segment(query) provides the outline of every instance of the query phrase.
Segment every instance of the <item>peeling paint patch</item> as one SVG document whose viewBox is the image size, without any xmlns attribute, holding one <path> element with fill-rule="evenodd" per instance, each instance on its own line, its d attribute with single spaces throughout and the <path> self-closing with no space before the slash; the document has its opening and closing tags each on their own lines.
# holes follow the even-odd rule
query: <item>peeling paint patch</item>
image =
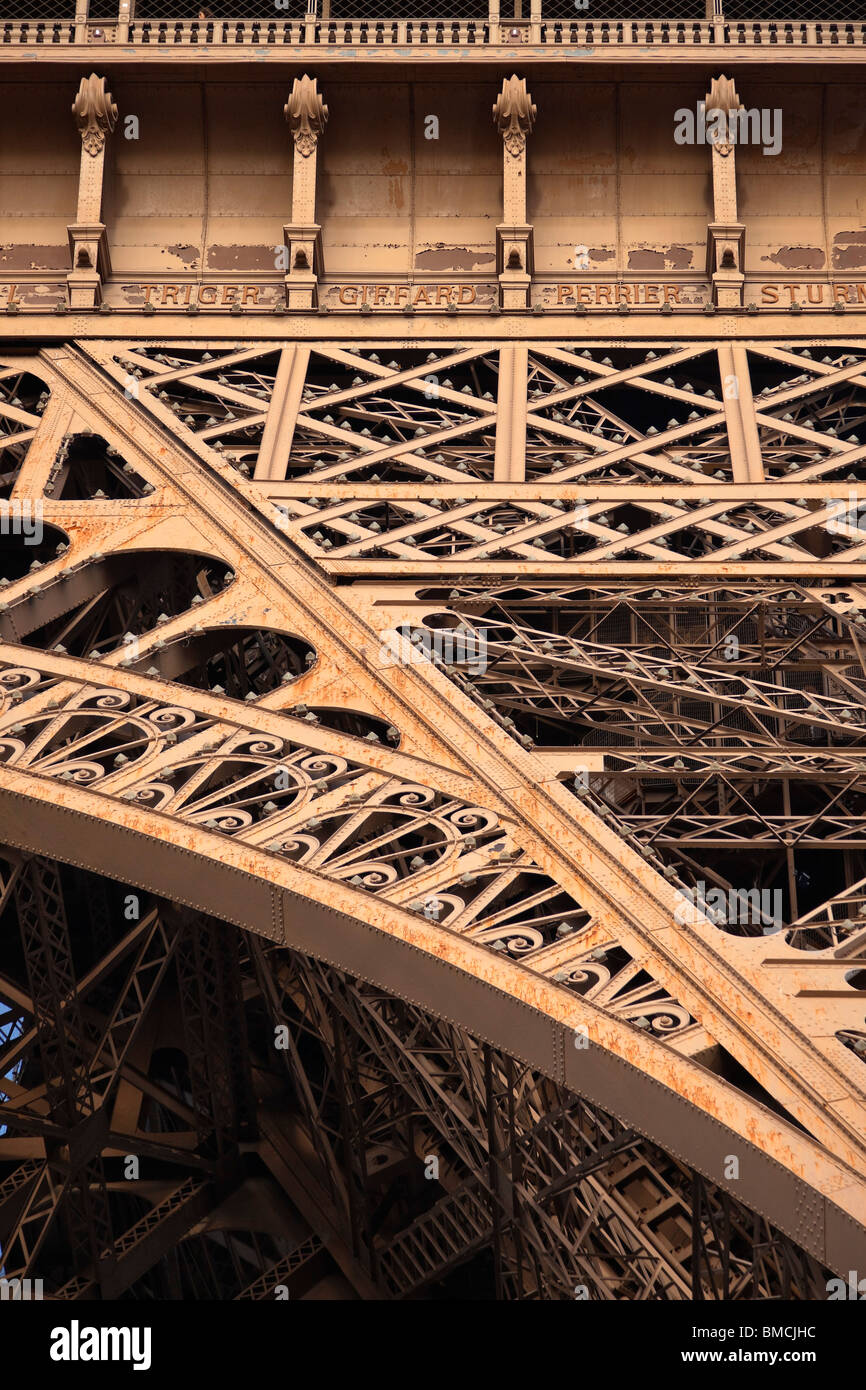
<svg viewBox="0 0 866 1390">
<path fill-rule="evenodd" d="M 643 249 L 629 251 L 628 270 L 663 270 L 665 266 L 665 252 Z"/>
<path fill-rule="evenodd" d="M 693 257 L 693 252 L 687 248 L 681 246 L 673 245 L 668 248 L 665 254 L 667 263 L 666 268 L 677 269 L 683 269 L 688 268 L 692 265 Z"/>
<path fill-rule="evenodd" d="M 56 304 L 58 295 L 65 300 L 65 282 L 61 281 L 56 284 L 21 284 L 0 286 L 0 305 L 16 303 L 20 305 L 44 310 Z"/>
<path fill-rule="evenodd" d="M 588 254 L 591 261 L 604 261 L 614 259 L 615 255 L 615 250 L 604 248 L 589 248 Z"/>
<path fill-rule="evenodd" d="M 693 260 L 693 252 L 684 246 L 673 245 L 662 249 L 638 248 L 629 252 L 628 270 L 657 270 L 672 269 L 676 270 L 690 268 Z"/>
<path fill-rule="evenodd" d="M 197 247 L 190 245 L 173 245 L 165 248 L 164 254 L 173 255 L 182 261 L 189 268 L 194 268 L 197 264 L 199 255 L 199 251 Z"/>
<path fill-rule="evenodd" d="M 131 307 L 141 307 L 144 303 L 144 292 L 141 284 L 125 284 L 120 287 L 120 291 L 123 302 Z"/>
<path fill-rule="evenodd" d="M 212 270 L 231 271 L 275 271 L 274 248 L 270 246 L 211 245 L 207 251 L 207 267 Z"/>
<path fill-rule="evenodd" d="M 773 262 L 787 269 L 822 269 L 825 264 L 825 254 L 818 248 L 790 247 L 782 247 L 773 256 L 762 256 L 762 260 Z"/>
<path fill-rule="evenodd" d="M 861 230 L 837 233 L 834 239 L 834 244 L 832 252 L 832 264 L 835 269 L 847 269 L 858 268 L 866 264 L 866 231 Z"/>
<path fill-rule="evenodd" d="M 415 269 L 435 272 L 456 271 L 471 271 L 475 269 L 490 269 L 495 263 L 495 254 L 486 250 L 473 251 L 464 247 L 445 247 L 443 243 L 439 243 L 433 248 L 415 254 Z"/>
<path fill-rule="evenodd" d="M 41 245 L 15 245 L 13 246 L 0 246 L 0 267 L 4 270 L 68 270 L 70 265 L 68 245 L 59 246 Z"/>
</svg>

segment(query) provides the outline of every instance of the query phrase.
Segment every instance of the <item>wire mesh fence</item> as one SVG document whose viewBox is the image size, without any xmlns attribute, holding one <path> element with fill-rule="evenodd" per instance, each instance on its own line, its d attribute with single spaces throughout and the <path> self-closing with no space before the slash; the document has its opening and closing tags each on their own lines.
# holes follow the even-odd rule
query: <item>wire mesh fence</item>
<svg viewBox="0 0 866 1390">
<path fill-rule="evenodd" d="M 133 0 L 132 13 L 136 21 L 297 21 L 310 12 L 324 20 L 486 20 L 490 17 L 488 0 Z M 541 17 L 551 22 L 578 22 L 703 21 L 708 18 L 707 0 L 541 0 Z M 725 22 L 734 23 L 843 23 L 866 24 L 866 0 L 723 0 Z M 73 21 L 76 13 L 76 0 L 0 0 L 0 20 Z M 119 0 L 89 0 L 90 21 L 112 22 L 118 19 Z M 501 20 L 529 19 L 531 0 L 500 0 L 498 12 Z"/>
<path fill-rule="evenodd" d="M 75 19 L 75 0 L 0 0 L 0 23 L 4 20 L 69 21 Z M 116 16 L 116 3 L 113 10 Z"/>
<path fill-rule="evenodd" d="M 678 20 L 701 21 L 706 20 L 706 0 L 542 0 L 542 18 L 556 21 L 578 21 L 589 22 L 602 21 L 661 20 L 674 21 Z"/>
<path fill-rule="evenodd" d="M 136 21 L 165 21 L 176 20 L 189 21 L 260 20 L 279 21 L 304 19 L 308 0 L 245 0 L 135 0 L 134 17 Z M 104 7 L 107 0 L 96 0 Z"/>
<path fill-rule="evenodd" d="M 319 13 L 323 18 L 328 9 L 330 19 L 365 19 L 474 20 L 483 21 L 488 18 L 488 6 L 485 0 L 329 0 L 319 0 Z"/>
<path fill-rule="evenodd" d="M 725 0 L 724 13 L 726 21 L 745 22 L 819 22 L 823 23 L 842 22 L 866 23 L 866 0 Z"/>
<path fill-rule="evenodd" d="M 227 20 L 265 20 L 274 21 L 303 19 L 311 11 L 319 20 L 445 20 L 487 20 L 488 6 L 485 0 L 200 0 L 136 0 L 134 13 L 136 21 L 205 20 L 217 22 Z M 106 9 L 109 0 L 93 0 Z M 506 17 L 510 17 L 510 11 L 504 10 Z"/>
</svg>

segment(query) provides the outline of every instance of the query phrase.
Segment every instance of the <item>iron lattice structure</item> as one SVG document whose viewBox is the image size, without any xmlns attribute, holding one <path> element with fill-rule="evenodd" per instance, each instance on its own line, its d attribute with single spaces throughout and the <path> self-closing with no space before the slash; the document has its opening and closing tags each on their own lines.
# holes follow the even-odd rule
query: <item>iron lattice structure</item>
<svg viewBox="0 0 866 1390">
<path fill-rule="evenodd" d="M 56 1298 L 333 1296 L 645 1299 L 825 1298 L 829 1273 L 856 1267 L 864 1236 L 865 600 L 860 512 L 864 343 L 451 344 L 91 341 L 4 355 L 0 371 L 3 516 L 41 517 L 42 535 L 4 534 L 0 608 L 0 825 L 2 876 L 0 1244 L 7 1276 L 42 1277 Z"/>
<path fill-rule="evenodd" d="M 848 342 L 833 351 L 761 343 L 748 348 L 713 343 L 486 345 L 449 348 L 436 344 L 388 350 L 312 343 L 280 350 L 269 344 L 231 352 L 191 346 L 114 349 L 105 365 L 167 423 L 259 484 L 284 513 L 284 533 L 335 575 L 388 575 L 398 560 L 403 574 L 486 572 L 503 575 L 532 571 L 652 574 L 664 561 L 678 561 L 687 575 L 724 563 L 728 574 L 820 575 L 832 559 L 858 575 L 866 549 L 858 511 L 846 505 L 848 486 L 866 478 L 866 443 L 860 443 L 866 397 L 863 347 Z M 298 397 L 297 412 L 278 423 L 261 405 L 276 398 L 279 408 Z"/>
<path fill-rule="evenodd" d="M 250 938 L 221 922 L 150 900 L 124 936 L 108 940 L 107 925 L 123 911 L 124 887 L 42 858 L 11 853 L 4 858 L 5 928 L 17 922 L 29 988 L 9 1002 L 4 1139 L 22 1156 L 1 1187 L 7 1278 L 47 1271 L 55 1298 L 271 1298 L 280 1286 L 291 1296 L 372 1297 L 466 1296 L 466 1265 L 479 1297 L 631 1299 L 811 1298 L 823 1296 L 827 1272 L 779 1231 L 611 1116 L 457 1027 L 309 957 Z M 146 1176 L 131 1195 L 123 1170 L 133 1150 Z M 275 1053 L 273 1029 L 284 1030 L 290 1045 Z M 423 1179 L 432 1156 L 439 1166 L 434 1184 Z"/>
</svg>

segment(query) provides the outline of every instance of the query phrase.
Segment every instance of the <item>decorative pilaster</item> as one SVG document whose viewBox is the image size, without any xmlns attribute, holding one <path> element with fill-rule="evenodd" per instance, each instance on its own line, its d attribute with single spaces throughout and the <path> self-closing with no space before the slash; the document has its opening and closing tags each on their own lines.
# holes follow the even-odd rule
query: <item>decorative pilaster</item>
<svg viewBox="0 0 866 1390">
<path fill-rule="evenodd" d="M 118 113 L 104 78 L 91 73 L 90 77 L 82 79 L 72 110 L 78 126 L 82 144 L 76 221 L 68 226 L 72 268 L 67 276 L 69 305 L 74 308 L 92 308 L 101 304 L 103 280 L 111 273 L 106 227 L 102 220 L 103 181 L 106 138 L 113 131 Z"/>
<path fill-rule="evenodd" d="M 493 108 L 494 122 L 503 139 L 503 221 L 497 228 L 497 270 L 500 287 L 500 305 L 504 308 L 527 308 L 534 265 L 533 227 L 527 223 L 526 198 L 527 157 L 526 142 L 535 122 L 537 109 L 528 93 L 525 80 L 514 75 L 503 81 L 502 89 Z"/>
<path fill-rule="evenodd" d="M 318 304 L 318 280 L 324 270 L 321 231 L 316 221 L 316 187 L 318 143 L 328 119 L 328 109 L 318 92 L 316 79 L 305 76 L 295 79 L 290 97 L 284 109 L 294 143 L 293 184 L 291 222 L 284 226 L 284 238 L 289 255 L 286 277 L 286 303 L 289 308 L 312 308 Z"/>
<path fill-rule="evenodd" d="M 714 220 L 708 227 L 707 250 L 707 272 L 711 287 L 712 302 L 719 307 L 738 307 L 743 305 L 745 226 L 737 218 L 736 157 L 735 141 L 729 139 L 731 118 L 742 107 L 733 80 L 721 75 L 713 80 L 705 101 L 706 128 L 712 149 L 712 165 Z M 719 134 L 718 127 L 723 125 L 728 138 Z"/>
</svg>

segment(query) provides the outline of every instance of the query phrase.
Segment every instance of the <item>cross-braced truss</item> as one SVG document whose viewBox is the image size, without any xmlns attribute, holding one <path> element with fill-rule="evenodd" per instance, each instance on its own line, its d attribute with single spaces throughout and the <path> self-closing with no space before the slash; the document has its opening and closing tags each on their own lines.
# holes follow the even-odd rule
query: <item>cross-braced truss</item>
<svg viewBox="0 0 866 1390">
<path fill-rule="evenodd" d="M 865 1236 L 866 895 L 863 888 L 866 635 L 860 549 L 862 345 L 453 346 L 95 344 L 5 358 L 0 380 L 6 496 L 0 591 L 0 838 L 11 846 L 1 906 L 16 917 L 22 946 L 0 984 L 8 1092 L 0 1156 L 22 1162 L 0 1247 L 33 1273 L 83 1191 L 85 1226 L 66 1242 L 65 1293 L 262 1297 L 278 1282 L 406 1297 L 450 1278 L 469 1259 L 490 1270 L 496 1296 L 687 1297 L 822 1296 L 820 1266 L 848 1271 Z M 96 907 L 84 941 L 31 904 L 58 900 L 59 859 L 155 896 L 146 931 Z M 226 1184 L 253 1181 L 243 1160 L 251 1142 L 292 1208 L 266 1238 L 222 1236 Z M 116 1172 L 122 1128 L 153 1102 L 164 1130 L 195 1136 L 160 1147 L 153 1184 L 129 1184 Z M 184 1026 L 161 1043 L 152 997 L 176 988 Z M 324 1249 L 297 1163 L 315 1170 L 316 1203 L 344 1243 Z M 440 1158 L 440 1189 L 424 1179 L 423 1154 Z M 231 1048 L 207 1032 L 234 1014 Z"/>
<path fill-rule="evenodd" d="M 515 573 L 571 565 L 615 572 L 672 561 L 733 574 L 817 572 L 816 563 L 832 559 L 858 575 L 866 555 L 865 349 L 857 343 L 822 349 L 763 344 L 747 347 L 693 344 L 620 347 L 560 345 L 348 349 L 327 344 L 215 351 L 194 347 L 116 349 L 106 363 L 127 389 L 196 444 L 204 457 L 217 454 L 281 509 L 286 534 L 335 574 L 388 574 L 473 569 Z"/>
</svg>

